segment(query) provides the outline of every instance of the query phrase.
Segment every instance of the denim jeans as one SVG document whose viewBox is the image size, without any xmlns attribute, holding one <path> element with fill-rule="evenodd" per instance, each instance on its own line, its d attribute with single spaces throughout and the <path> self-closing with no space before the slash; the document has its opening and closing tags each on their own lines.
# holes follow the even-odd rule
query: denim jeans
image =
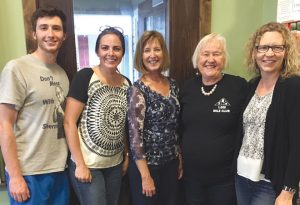
<svg viewBox="0 0 300 205">
<path fill-rule="evenodd" d="M 238 205 L 273 205 L 275 204 L 276 194 L 274 189 L 271 183 L 263 180 L 256 182 L 254 182 L 244 177 L 237 175 L 236 176 L 236 190 Z"/>
<path fill-rule="evenodd" d="M 122 164 L 110 168 L 96 169 L 90 169 L 92 177 L 92 183 L 83 183 L 79 181 L 75 178 L 75 172 L 76 164 L 71 160 L 69 160 L 69 176 L 74 190 L 79 200 L 81 205 L 117 205 L 120 191 L 122 176 Z"/>
</svg>

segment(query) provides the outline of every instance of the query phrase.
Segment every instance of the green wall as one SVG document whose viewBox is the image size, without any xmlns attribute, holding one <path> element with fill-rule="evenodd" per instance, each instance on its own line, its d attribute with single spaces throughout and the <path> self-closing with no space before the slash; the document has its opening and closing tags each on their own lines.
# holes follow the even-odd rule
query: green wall
<svg viewBox="0 0 300 205">
<path fill-rule="evenodd" d="M 230 73 L 244 77 L 248 79 L 250 76 L 245 67 L 244 62 L 244 50 L 245 44 L 251 35 L 258 27 L 267 22 L 272 21 L 276 21 L 277 5 L 277 1 L 273 0 L 212 0 L 212 26 L 211 31 L 222 34 L 227 40 L 227 45 L 229 53 L 229 67 L 226 72 Z"/>
<path fill-rule="evenodd" d="M 0 0 L 0 49 L 1 47 L 0 56 L 0 69 L 1 71 L 7 61 L 20 56 L 26 54 L 26 47 L 23 17 L 22 0 Z"/>
</svg>

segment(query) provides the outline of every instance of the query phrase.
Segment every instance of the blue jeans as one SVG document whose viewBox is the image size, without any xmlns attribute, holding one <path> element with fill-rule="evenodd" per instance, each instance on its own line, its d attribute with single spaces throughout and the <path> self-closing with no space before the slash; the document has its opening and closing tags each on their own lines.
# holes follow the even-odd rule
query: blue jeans
<svg viewBox="0 0 300 205">
<path fill-rule="evenodd" d="M 274 189 L 271 183 L 263 180 L 256 182 L 254 182 L 244 177 L 237 175 L 236 176 L 236 190 L 238 205 L 273 205 L 275 204 L 276 194 Z"/>
<path fill-rule="evenodd" d="M 69 160 L 69 176 L 74 190 L 79 200 L 81 205 L 117 205 L 120 191 L 122 176 L 122 164 L 110 168 L 96 169 L 90 169 L 92 177 L 92 183 L 83 183 L 79 181 L 75 178 L 75 172 L 76 164 L 71 160 Z"/>
<path fill-rule="evenodd" d="M 205 182 L 192 176 L 191 177 L 184 175 L 183 181 L 184 183 L 185 198 L 188 205 L 221 205 L 219 204 L 226 205 L 237 205 L 236 198 L 235 189 L 234 176 L 222 179 L 219 181 L 209 182 Z"/>
<path fill-rule="evenodd" d="M 29 175 L 23 177 L 29 189 L 30 193 L 30 198 L 24 202 L 19 203 L 14 200 L 8 191 L 9 200 L 11 205 L 64 205 L 68 204 L 69 196 L 69 184 L 66 170 L 61 172 L 49 173 L 45 174 Z M 9 184 L 10 178 L 7 172 L 5 172 L 7 184 L 7 190 L 9 190 Z"/>
</svg>

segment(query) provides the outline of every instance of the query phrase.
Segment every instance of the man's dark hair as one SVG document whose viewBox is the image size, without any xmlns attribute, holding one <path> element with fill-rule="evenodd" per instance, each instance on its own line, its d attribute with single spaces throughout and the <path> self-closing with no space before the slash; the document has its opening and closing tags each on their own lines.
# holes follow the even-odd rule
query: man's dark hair
<svg viewBox="0 0 300 205">
<path fill-rule="evenodd" d="M 36 27 L 38 18 L 47 17 L 54 17 L 56 16 L 60 18 L 62 22 L 63 30 L 64 33 L 66 33 L 66 17 L 64 13 L 60 10 L 55 8 L 39 8 L 33 13 L 31 18 L 32 30 L 35 31 L 36 31 Z"/>
</svg>

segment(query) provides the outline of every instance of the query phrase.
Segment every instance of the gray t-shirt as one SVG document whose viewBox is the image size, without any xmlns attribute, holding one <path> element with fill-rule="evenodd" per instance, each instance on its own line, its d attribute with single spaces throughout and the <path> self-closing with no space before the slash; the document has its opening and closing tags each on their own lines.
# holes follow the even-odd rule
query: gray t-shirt
<svg viewBox="0 0 300 205">
<path fill-rule="evenodd" d="M 14 132 L 16 137 L 18 157 L 23 175 L 28 175 L 41 174 L 62 171 L 65 169 L 68 150 L 63 130 L 63 121 L 65 102 L 65 97 L 67 94 L 69 86 L 69 82 L 65 72 L 58 64 L 46 64 L 30 54 L 8 62 L 1 73 L 0 82 L 0 103 L 12 104 L 18 112 L 18 116 L 14 128 Z"/>
</svg>

